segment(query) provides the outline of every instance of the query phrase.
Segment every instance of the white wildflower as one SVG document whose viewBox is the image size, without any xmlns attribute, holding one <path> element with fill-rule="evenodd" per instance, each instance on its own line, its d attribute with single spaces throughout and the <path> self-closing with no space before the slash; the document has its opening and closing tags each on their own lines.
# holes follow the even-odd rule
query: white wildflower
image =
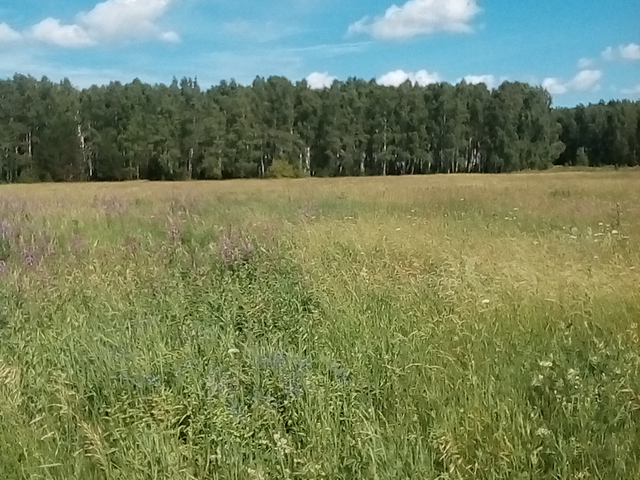
<svg viewBox="0 0 640 480">
<path fill-rule="evenodd" d="M 553 367 L 553 362 L 551 361 L 539 361 L 539 365 L 544 368 L 549 368 Z"/>
<path fill-rule="evenodd" d="M 551 435 L 552 433 L 550 430 L 544 427 L 540 427 L 542 428 L 537 429 L 536 434 L 538 436 L 543 437 Z"/>
<path fill-rule="evenodd" d="M 238 354 L 241 352 L 236 348 L 231 348 L 228 350 L 228 354 L 234 356 L 232 355 Z"/>
</svg>

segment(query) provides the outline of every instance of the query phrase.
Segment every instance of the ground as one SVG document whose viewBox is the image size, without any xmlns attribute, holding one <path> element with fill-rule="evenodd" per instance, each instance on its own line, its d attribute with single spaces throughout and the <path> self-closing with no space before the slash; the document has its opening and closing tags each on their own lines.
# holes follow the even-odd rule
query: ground
<svg viewBox="0 0 640 480">
<path fill-rule="evenodd" d="M 74 184 L 0 186 L 0 478 L 59 479 L 535 479 L 639 478 L 640 462 L 640 169 L 515 174 L 185 183 Z"/>
</svg>

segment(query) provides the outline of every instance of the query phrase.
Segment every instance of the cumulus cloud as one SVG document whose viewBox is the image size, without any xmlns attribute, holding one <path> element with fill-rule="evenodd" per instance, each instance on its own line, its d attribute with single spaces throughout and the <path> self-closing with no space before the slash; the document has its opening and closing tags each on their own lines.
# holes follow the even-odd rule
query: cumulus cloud
<svg viewBox="0 0 640 480">
<path fill-rule="evenodd" d="M 464 80 L 469 84 L 480 84 L 484 83 L 489 89 L 493 89 L 497 87 L 499 82 L 496 76 L 492 75 L 469 75 L 464 77 Z"/>
<path fill-rule="evenodd" d="M 95 42 L 82 27 L 75 25 L 62 25 L 58 19 L 48 18 L 32 27 L 31 32 L 33 38 L 44 42 L 53 44 L 64 47 L 83 47 L 93 45 Z"/>
<path fill-rule="evenodd" d="M 590 69 L 594 67 L 595 66 L 595 62 L 593 59 L 589 58 L 581 58 L 578 62 L 578 68 L 582 70 L 583 69 Z"/>
<path fill-rule="evenodd" d="M 569 83 L 570 89 L 578 91 L 584 91 L 591 90 L 598 87 L 598 83 L 602 77 L 602 71 L 598 70 L 590 70 L 589 69 L 580 71 Z"/>
<path fill-rule="evenodd" d="M 567 93 L 568 89 L 567 84 L 563 83 L 560 79 L 553 77 L 544 79 L 542 83 L 543 88 L 545 88 L 550 94 L 555 95 L 559 95 Z"/>
<path fill-rule="evenodd" d="M 12 42 L 19 41 L 22 37 L 20 33 L 14 30 L 8 25 L 5 23 L 0 23 L 0 43 L 8 43 Z"/>
<path fill-rule="evenodd" d="M 309 87 L 314 90 L 318 90 L 331 87 L 337 77 L 329 75 L 327 72 L 314 72 L 307 76 L 306 80 Z"/>
<path fill-rule="evenodd" d="M 349 28 L 349 34 L 365 33 L 381 40 L 392 40 L 405 39 L 421 35 L 426 35 L 440 31 L 459 32 L 467 32 L 471 30 L 470 23 L 480 11 L 476 0 L 410 0 L 401 6 L 393 5 L 387 9 L 383 15 L 372 18 L 367 16 L 352 24 Z"/>
<path fill-rule="evenodd" d="M 422 70 L 415 72 L 406 72 L 403 70 L 395 70 L 397 71 L 388 72 L 377 79 L 377 84 L 384 86 L 389 86 L 398 87 L 408 80 L 415 85 L 424 86 L 440 82 L 440 76 L 436 73 L 431 73 L 426 70 Z"/>
<path fill-rule="evenodd" d="M 623 59 L 630 60 L 640 60 L 640 45 L 633 43 L 625 46 L 619 46 L 620 55 Z"/>
<path fill-rule="evenodd" d="M 640 60 L 640 45 L 633 43 L 626 45 L 620 45 L 616 48 L 609 46 L 602 52 L 602 56 L 605 60 L 609 61 L 613 61 L 618 59 L 634 61 L 635 60 Z"/>
<path fill-rule="evenodd" d="M 602 77 L 602 71 L 598 70 L 585 69 L 579 72 L 575 77 L 566 82 L 554 77 L 545 78 L 541 85 L 552 95 L 561 95 L 573 91 L 596 91 L 599 87 L 599 82 Z"/>
<path fill-rule="evenodd" d="M 91 11 L 78 13 L 73 24 L 63 24 L 60 20 L 53 18 L 48 18 L 32 27 L 30 32 L 33 38 L 43 42 L 69 48 L 75 47 L 79 48 L 93 45 L 103 42 L 110 42 L 133 38 L 155 38 L 168 42 L 179 42 L 179 36 L 174 32 L 162 30 L 157 22 L 166 12 L 173 0 L 107 0 L 97 4 Z"/>
</svg>

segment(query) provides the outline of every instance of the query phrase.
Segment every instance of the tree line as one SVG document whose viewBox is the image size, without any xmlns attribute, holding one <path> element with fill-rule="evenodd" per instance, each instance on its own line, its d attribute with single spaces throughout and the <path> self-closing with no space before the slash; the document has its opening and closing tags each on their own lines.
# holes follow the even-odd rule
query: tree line
<svg viewBox="0 0 640 480">
<path fill-rule="evenodd" d="M 640 163 L 640 102 L 616 101 L 594 105 L 553 109 L 551 97 L 543 88 L 510 81 L 490 91 L 485 85 L 439 83 L 423 87 L 406 83 L 397 87 L 386 87 L 370 81 L 353 78 L 322 90 L 311 90 L 305 81 L 294 83 L 282 77 L 258 78 L 248 87 L 231 80 L 203 90 L 195 79 L 174 80 L 170 85 L 150 85 L 137 80 L 127 84 L 115 83 L 78 90 L 67 79 L 59 83 L 16 74 L 13 78 L 0 81 L 0 182 L 60 181 L 165 180 L 266 177 L 276 169 L 287 174 L 325 176 L 384 175 L 473 172 L 494 173 L 546 168 L 554 164 L 587 165 L 636 165 Z"/>
</svg>

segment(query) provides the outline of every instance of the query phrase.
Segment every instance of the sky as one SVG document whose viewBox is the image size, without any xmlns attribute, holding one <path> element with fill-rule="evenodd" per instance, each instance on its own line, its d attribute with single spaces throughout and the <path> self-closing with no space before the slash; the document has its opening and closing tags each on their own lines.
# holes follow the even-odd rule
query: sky
<svg viewBox="0 0 640 480">
<path fill-rule="evenodd" d="M 397 0 L 282 0 L 35 0 L 1 0 L 0 5 L 0 78 L 12 77 L 15 72 L 58 81 L 66 77 L 79 87 L 138 79 L 151 83 L 170 83 L 172 78 L 195 77 L 205 87 L 230 79 L 249 85 L 256 76 L 282 75 L 293 81 L 307 79 L 311 88 L 324 88 L 335 79 L 344 80 L 353 77 L 377 80 L 380 84 L 397 85 L 407 80 L 423 85 L 436 82 L 484 82 L 491 88 L 506 80 L 542 85 L 552 94 L 555 105 L 568 106 L 621 98 L 640 99 L 640 0 Z"/>
</svg>

